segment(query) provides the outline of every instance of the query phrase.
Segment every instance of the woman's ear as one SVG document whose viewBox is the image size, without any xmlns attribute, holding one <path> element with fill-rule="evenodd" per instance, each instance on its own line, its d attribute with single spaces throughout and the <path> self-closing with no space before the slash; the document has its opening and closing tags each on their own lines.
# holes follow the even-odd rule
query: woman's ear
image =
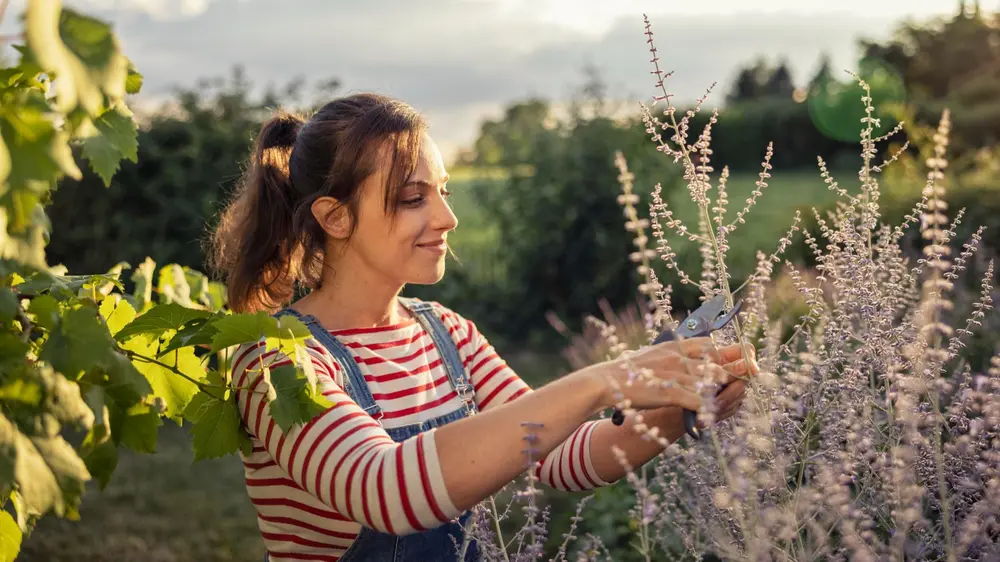
<svg viewBox="0 0 1000 562">
<path fill-rule="evenodd" d="M 312 203 L 311 208 L 312 213 L 322 229 L 326 232 L 327 235 L 335 239 L 344 240 L 348 238 L 351 227 L 351 219 L 347 206 L 336 199 L 328 196 L 318 198 Z"/>
</svg>

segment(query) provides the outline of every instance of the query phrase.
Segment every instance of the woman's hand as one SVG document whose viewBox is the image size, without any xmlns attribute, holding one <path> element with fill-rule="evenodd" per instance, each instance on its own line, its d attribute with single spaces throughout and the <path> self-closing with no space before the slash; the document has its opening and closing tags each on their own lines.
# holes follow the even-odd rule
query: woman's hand
<svg viewBox="0 0 1000 562">
<path fill-rule="evenodd" d="M 700 409 L 702 400 L 698 390 L 700 384 L 706 382 L 721 384 L 741 382 L 734 377 L 744 377 L 756 372 L 752 349 L 748 350 L 749 364 L 745 361 L 738 345 L 718 349 L 710 338 L 704 337 L 661 343 L 591 367 L 586 371 L 587 375 L 602 380 L 605 386 L 601 402 L 602 409 L 623 403 L 629 408 L 648 409 L 677 406 L 696 411 Z M 727 397 L 740 396 L 742 387 L 736 387 Z"/>
</svg>

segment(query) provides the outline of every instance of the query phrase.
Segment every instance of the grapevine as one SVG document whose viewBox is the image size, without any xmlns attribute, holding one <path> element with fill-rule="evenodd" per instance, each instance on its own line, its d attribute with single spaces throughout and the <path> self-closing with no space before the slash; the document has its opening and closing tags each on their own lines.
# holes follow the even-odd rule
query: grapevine
<svg viewBox="0 0 1000 562">
<path fill-rule="evenodd" d="M 110 24 L 63 6 L 60 0 L 29 0 L 20 21 L 23 32 L 11 38 L 17 57 L 0 68 L 0 506 L 0 562 L 16 560 L 23 539 L 44 516 L 78 519 L 85 486 L 92 480 L 102 490 L 113 476 L 121 447 L 147 454 L 156 451 L 158 428 L 168 422 L 190 427 L 195 461 L 249 450 L 250 439 L 240 422 L 228 366 L 235 346 L 265 339 L 268 349 L 279 348 L 290 357 L 303 358 L 308 329 L 295 318 L 276 319 L 264 313 L 235 315 L 226 309 L 225 288 L 197 271 L 175 264 L 158 265 L 150 258 L 134 267 L 124 262 L 101 274 L 71 274 L 62 266 L 47 263 L 45 249 L 53 228 L 44 211 L 63 178 L 81 179 L 84 161 L 109 189 L 122 161 L 138 162 L 138 129 L 126 98 L 141 91 L 143 76 L 125 56 Z M 262 373 L 273 418 L 283 429 L 307 421 L 330 405 L 317 389 L 315 374 L 305 361 Z M 0 19 L 5 14 L 6 0 L 0 0 Z"/>
</svg>

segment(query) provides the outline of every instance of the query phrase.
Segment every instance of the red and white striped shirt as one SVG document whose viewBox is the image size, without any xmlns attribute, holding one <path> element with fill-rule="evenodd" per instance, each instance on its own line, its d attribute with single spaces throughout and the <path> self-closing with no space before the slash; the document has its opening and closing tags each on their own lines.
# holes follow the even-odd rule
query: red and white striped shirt
<svg viewBox="0 0 1000 562">
<path fill-rule="evenodd" d="M 263 342 L 240 347 L 235 357 L 233 382 L 241 413 L 253 441 L 253 452 L 243 458 L 248 494 L 256 510 L 263 539 L 273 562 L 297 560 L 336 561 L 354 540 L 362 525 L 400 535 L 433 528 L 462 514 L 452 503 L 442 477 L 433 429 L 396 444 L 383 429 L 419 423 L 454 411 L 464 405 L 451 384 L 431 338 L 418 321 L 410 319 L 400 324 L 384 327 L 330 331 L 352 351 L 375 400 L 385 414 L 380 424 L 360 408 L 342 388 L 345 374 L 323 345 L 311 338 L 305 343 L 319 379 L 322 392 L 335 405 L 306 424 L 284 433 L 274 422 L 259 387 L 261 361 L 273 368 L 291 361 L 277 350 L 266 352 Z M 532 391 L 499 356 L 473 323 L 434 301 L 433 308 L 449 330 L 475 390 L 475 400 L 480 410 L 488 410 Z M 586 422 L 544 459 L 536 474 L 543 483 L 561 490 L 576 491 L 607 485 L 595 472 L 590 455 L 590 438 L 596 422 Z"/>
</svg>

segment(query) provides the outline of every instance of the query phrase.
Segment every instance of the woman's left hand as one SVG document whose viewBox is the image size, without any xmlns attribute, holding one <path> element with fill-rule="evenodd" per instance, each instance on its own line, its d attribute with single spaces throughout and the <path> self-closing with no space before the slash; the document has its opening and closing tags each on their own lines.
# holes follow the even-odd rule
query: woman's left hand
<svg viewBox="0 0 1000 562">
<path fill-rule="evenodd" d="M 746 394 L 746 383 L 742 380 L 736 380 L 728 385 L 716 398 L 716 404 L 717 410 L 715 416 L 716 423 L 723 421 L 731 417 L 738 411 L 742 404 Z"/>
</svg>

